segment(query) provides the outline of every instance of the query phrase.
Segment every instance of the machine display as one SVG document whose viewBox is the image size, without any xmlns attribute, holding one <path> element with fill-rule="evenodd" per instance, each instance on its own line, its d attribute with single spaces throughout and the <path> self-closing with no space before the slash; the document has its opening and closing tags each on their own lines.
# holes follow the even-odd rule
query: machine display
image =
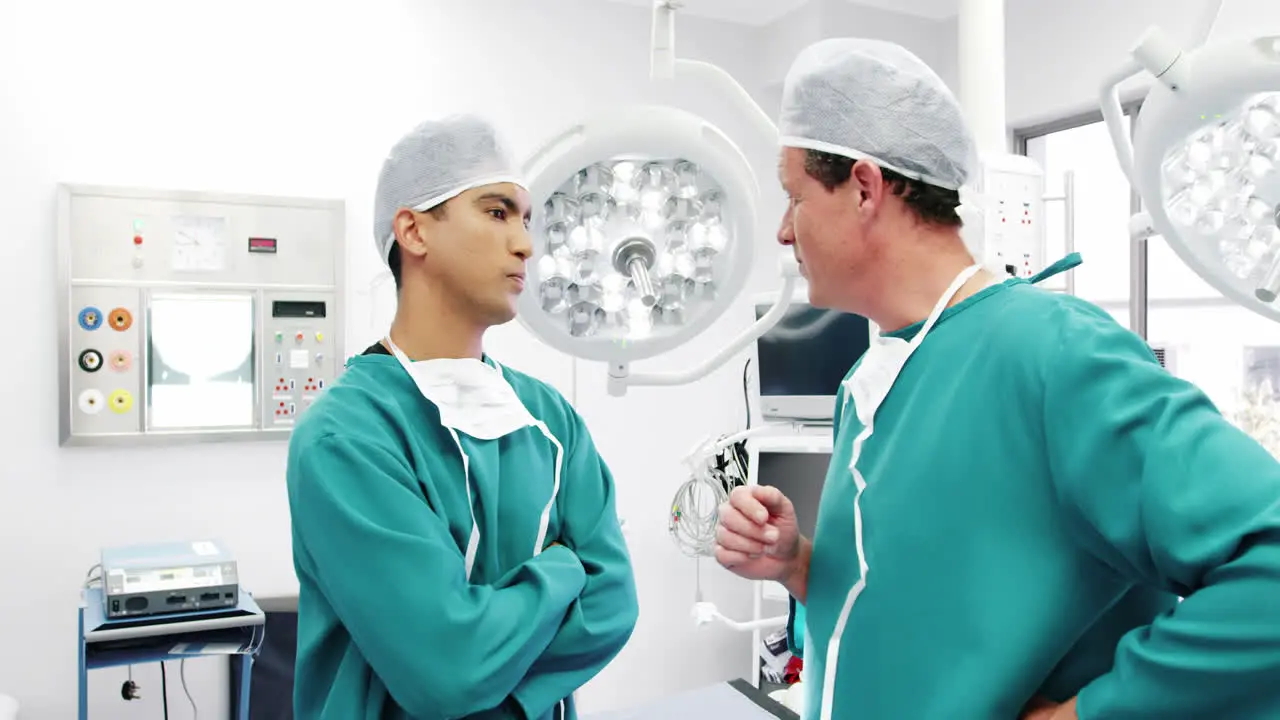
<svg viewBox="0 0 1280 720">
<path fill-rule="evenodd" d="M 793 301 L 782 320 L 756 340 L 761 412 L 766 421 L 790 421 L 814 424 L 831 424 L 842 379 L 869 348 L 872 329 L 867 319 L 857 315 L 819 308 L 804 302 Z M 777 302 L 776 293 L 757 297 L 755 309 L 757 319 L 763 318 Z"/>
<path fill-rule="evenodd" d="M 236 560 L 215 541 L 196 541 L 104 549 L 101 554 L 104 611 L 107 618 L 142 617 L 173 613 L 236 607 L 240 599 Z"/>
<path fill-rule="evenodd" d="M 285 438 L 300 413 L 323 391 L 341 369 L 344 209 L 342 201 L 279 198 L 63 185 L 59 191 L 60 349 L 60 443 L 66 445 Z"/>
</svg>

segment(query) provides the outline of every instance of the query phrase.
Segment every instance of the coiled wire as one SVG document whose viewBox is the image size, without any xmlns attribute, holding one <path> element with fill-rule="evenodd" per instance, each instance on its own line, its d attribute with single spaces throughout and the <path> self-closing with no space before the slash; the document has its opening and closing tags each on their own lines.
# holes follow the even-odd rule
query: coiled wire
<svg viewBox="0 0 1280 720">
<path fill-rule="evenodd" d="M 669 521 L 669 531 L 673 540 L 682 553 L 693 558 L 714 556 L 716 527 L 719 507 L 729 499 L 728 480 L 721 471 L 713 469 L 707 469 L 695 474 L 679 488 L 673 500 Z"/>
</svg>

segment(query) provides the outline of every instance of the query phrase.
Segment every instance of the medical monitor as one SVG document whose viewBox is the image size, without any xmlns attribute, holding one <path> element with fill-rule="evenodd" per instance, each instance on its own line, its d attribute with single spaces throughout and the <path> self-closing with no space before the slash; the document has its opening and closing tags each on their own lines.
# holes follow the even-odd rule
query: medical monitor
<svg viewBox="0 0 1280 720">
<path fill-rule="evenodd" d="M 803 296 L 794 300 L 779 323 L 756 341 L 761 413 L 766 420 L 827 424 L 831 422 L 839 385 L 849 370 L 869 347 L 870 327 L 866 318 L 852 314 L 817 308 L 804 301 Z M 773 305 L 777 294 L 757 298 L 755 309 L 757 319 L 764 316 Z"/>
<path fill-rule="evenodd" d="M 793 504 L 799 531 L 808 538 L 815 532 L 820 498 L 831 458 L 831 452 L 813 452 L 760 450 L 758 459 L 757 484 L 777 487 Z"/>
</svg>

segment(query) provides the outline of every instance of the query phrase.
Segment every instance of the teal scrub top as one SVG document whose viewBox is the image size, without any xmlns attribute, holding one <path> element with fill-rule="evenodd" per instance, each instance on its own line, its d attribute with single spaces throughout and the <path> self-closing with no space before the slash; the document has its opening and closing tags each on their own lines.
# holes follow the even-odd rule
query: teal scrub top
<svg viewBox="0 0 1280 720">
<path fill-rule="evenodd" d="M 470 582 L 465 578 L 464 555 L 472 526 L 461 455 L 433 404 L 424 398 L 394 356 L 373 354 L 352 358 L 337 382 L 301 417 L 290 441 L 287 472 L 295 567 L 300 585 L 295 701 L 297 717 L 319 720 L 441 720 L 458 718 L 574 720 L 573 693 L 606 666 L 628 641 L 639 613 L 632 569 L 616 513 L 614 481 L 578 414 L 555 389 L 505 366 L 502 373 L 533 416 L 544 422 L 565 449 L 560 488 L 550 516 L 546 543 L 560 542 L 533 556 L 541 515 L 552 495 L 557 450 L 538 428 L 530 427 L 496 440 L 483 441 L 458 433 L 469 457 L 472 498 L 480 539 Z"/>
<path fill-rule="evenodd" d="M 1271 720 L 1280 717 L 1280 464 L 1255 441 L 1226 421 L 1200 389 L 1165 372 L 1144 342 L 1092 304 L 1014 279 L 985 289 L 947 310 L 909 360 L 883 404 L 857 465 L 867 483 L 860 502 L 867 573 L 840 645 L 832 720 L 898 719 L 1013 720 L 1034 695 L 1061 702 L 1077 695 L 1080 720 L 1208 719 Z M 848 467 L 853 439 L 863 429 L 843 389 L 837 407 L 832 459 L 820 501 L 805 607 L 792 647 L 803 637 L 806 718 L 819 718 L 828 641 L 860 567 L 853 553 L 855 484 Z M 909 340 L 919 325 L 894 334 Z"/>
</svg>

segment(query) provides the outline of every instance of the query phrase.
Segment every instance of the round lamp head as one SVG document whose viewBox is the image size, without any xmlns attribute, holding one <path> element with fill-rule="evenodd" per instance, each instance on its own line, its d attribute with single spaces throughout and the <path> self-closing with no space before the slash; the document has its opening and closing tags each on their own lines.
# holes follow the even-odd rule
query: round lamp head
<svg viewBox="0 0 1280 720">
<path fill-rule="evenodd" d="M 1134 180 L 1154 226 L 1180 258 L 1201 277 L 1231 300 L 1273 319 L 1280 320 L 1280 232 L 1277 216 L 1280 211 L 1280 38 L 1267 38 L 1246 42 L 1202 47 L 1179 61 L 1188 65 L 1176 87 L 1155 83 L 1140 112 L 1134 140 Z"/>
<path fill-rule="evenodd" d="M 722 132 L 695 115 L 669 107 L 643 106 L 611 113 L 577 125 L 558 136 L 529 160 L 525 170 L 533 206 L 532 226 L 534 253 L 527 265 L 527 286 L 519 301 L 519 316 L 526 327 L 546 343 L 573 356 L 596 361 L 628 362 L 668 352 L 701 332 L 722 315 L 745 284 L 750 271 L 758 190 L 746 157 Z"/>
</svg>

